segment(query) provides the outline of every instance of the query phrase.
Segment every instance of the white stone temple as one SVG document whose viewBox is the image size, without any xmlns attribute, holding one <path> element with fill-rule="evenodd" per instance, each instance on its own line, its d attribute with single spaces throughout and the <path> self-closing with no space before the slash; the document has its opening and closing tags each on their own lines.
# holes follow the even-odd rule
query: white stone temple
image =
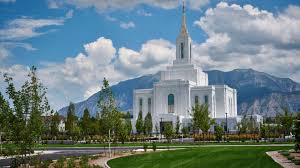
<svg viewBox="0 0 300 168">
<path fill-rule="evenodd" d="M 174 128 L 178 117 L 182 127 L 191 125 L 191 117 L 192 107 L 197 103 L 204 104 L 202 103 L 207 103 L 209 107 L 210 117 L 215 118 L 218 124 L 225 123 L 227 117 L 228 128 L 231 132 L 236 130 L 236 123 L 240 121 L 240 119 L 237 115 L 237 91 L 234 89 L 226 85 L 208 85 L 208 75 L 193 61 L 192 48 L 192 40 L 189 35 L 186 23 L 185 9 L 183 5 L 183 11 L 182 22 L 179 34 L 176 41 L 176 58 L 173 62 L 173 64 L 167 67 L 166 70 L 160 71 L 160 80 L 154 84 L 153 89 L 140 89 L 134 90 L 133 105 L 133 115 L 132 124 L 135 131 L 135 125 L 139 112 L 141 111 L 144 119 L 148 112 L 152 113 L 153 127 L 153 131 L 155 131 L 155 126 L 159 127 L 162 131 L 164 128 L 164 124 L 168 122 L 172 123 Z"/>
</svg>

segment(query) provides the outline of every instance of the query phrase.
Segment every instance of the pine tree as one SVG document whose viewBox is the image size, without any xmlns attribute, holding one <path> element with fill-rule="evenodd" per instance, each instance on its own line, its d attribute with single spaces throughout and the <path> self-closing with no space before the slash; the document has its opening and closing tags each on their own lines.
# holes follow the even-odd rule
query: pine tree
<svg viewBox="0 0 300 168">
<path fill-rule="evenodd" d="M 144 128 L 143 121 L 142 112 L 140 111 L 138 115 L 138 117 L 136 123 L 136 130 L 138 134 L 140 134 L 144 132 Z"/>
<path fill-rule="evenodd" d="M 51 131 L 51 135 L 53 136 L 57 136 L 59 132 L 59 127 L 58 129 L 60 120 L 59 117 L 59 115 L 56 111 L 51 118 L 51 127 L 50 125 Z"/>
<path fill-rule="evenodd" d="M 89 135 L 90 133 L 91 121 L 90 114 L 88 109 L 85 109 L 84 112 L 82 120 L 82 128 L 84 135 Z"/>
<path fill-rule="evenodd" d="M 150 112 L 148 112 L 145 118 L 144 123 L 144 130 L 146 135 L 151 135 L 153 127 L 152 121 L 152 117 Z"/>
<path fill-rule="evenodd" d="M 67 113 L 67 117 L 65 127 L 67 131 L 67 132 L 69 135 L 73 135 L 74 134 L 75 126 L 76 123 L 75 122 L 76 117 L 75 116 L 75 105 L 71 102 L 70 102 Z"/>
</svg>

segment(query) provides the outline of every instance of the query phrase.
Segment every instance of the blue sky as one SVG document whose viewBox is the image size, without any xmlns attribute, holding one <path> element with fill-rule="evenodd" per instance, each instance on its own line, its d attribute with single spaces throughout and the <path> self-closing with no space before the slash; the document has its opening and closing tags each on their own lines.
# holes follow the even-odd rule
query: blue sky
<svg viewBox="0 0 300 168">
<path fill-rule="evenodd" d="M 163 68 L 171 62 L 175 51 L 174 45 L 181 23 L 181 1 L 174 0 L 162 1 L 150 0 L 146 1 L 128 0 L 95 1 L 87 0 L 0 0 L 0 71 L 10 73 L 14 76 L 17 83 L 21 84 L 29 67 L 34 65 L 39 68 L 41 79 L 49 89 L 48 93 L 53 107 L 58 109 L 70 101 L 81 101 L 100 89 L 100 82 L 105 75 L 112 83 L 150 73 L 154 73 Z M 204 70 L 215 69 L 227 71 L 238 68 L 251 68 L 266 72 L 281 77 L 287 77 L 300 82 L 300 62 L 295 61 L 300 52 L 300 1 L 292 0 L 249 0 L 245 1 L 229 0 L 223 2 L 215 0 L 187 0 L 187 24 L 194 43 L 194 57 Z M 4 92 L 5 84 L 0 82 L 0 91 Z M 289 65 L 282 68 L 277 68 L 285 64 Z"/>
</svg>

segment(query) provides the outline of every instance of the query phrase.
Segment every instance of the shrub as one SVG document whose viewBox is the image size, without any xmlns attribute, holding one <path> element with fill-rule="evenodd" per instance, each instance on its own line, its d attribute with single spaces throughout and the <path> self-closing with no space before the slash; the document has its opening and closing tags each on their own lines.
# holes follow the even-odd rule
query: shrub
<svg viewBox="0 0 300 168">
<path fill-rule="evenodd" d="M 280 153 L 282 154 L 282 155 L 287 157 L 288 156 L 291 154 L 287 151 L 284 151 Z"/>
<path fill-rule="evenodd" d="M 89 157 L 86 155 L 85 155 L 81 157 L 80 162 L 80 167 L 83 168 L 88 168 L 89 167 L 88 164 Z"/>
<path fill-rule="evenodd" d="M 295 159 L 295 157 L 290 155 L 286 157 L 288 158 L 286 159 L 290 160 Z"/>
<path fill-rule="evenodd" d="M 143 146 L 145 152 L 147 152 L 148 146 L 149 145 L 145 143 Z"/>
<path fill-rule="evenodd" d="M 62 157 L 58 160 L 57 161 L 54 166 L 56 168 L 63 168 L 64 167 L 65 157 Z"/>
<path fill-rule="evenodd" d="M 297 153 L 300 149 L 300 144 L 298 143 L 296 143 L 294 147 L 294 149 Z"/>
<path fill-rule="evenodd" d="M 48 168 L 52 162 L 52 160 L 46 160 L 42 162 L 41 168 Z"/>
<path fill-rule="evenodd" d="M 74 158 L 70 158 L 67 163 L 67 168 L 74 168 L 75 166 L 75 159 Z"/>
<path fill-rule="evenodd" d="M 157 147 L 156 143 L 154 141 L 152 144 L 152 148 L 154 152 L 156 151 Z"/>
<path fill-rule="evenodd" d="M 293 163 L 296 165 L 300 165 L 300 160 L 293 160 Z"/>
</svg>

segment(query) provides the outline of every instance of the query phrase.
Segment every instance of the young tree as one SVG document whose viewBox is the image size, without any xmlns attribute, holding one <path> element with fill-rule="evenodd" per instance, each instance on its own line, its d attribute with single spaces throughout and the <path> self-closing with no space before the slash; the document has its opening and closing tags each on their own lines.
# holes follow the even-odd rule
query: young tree
<svg viewBox="0 0 300 168">
<path fill-rule="evenodd" d="M 168 143 L 170 143 L 172 138 L 174 134 L 173 127 L 171 123 L 166 123 L 165 126 L 164 134 L 166 138 L 168 141 Z"/>
<path fill-rule="evenodd" d="M 29 80 L 24 83 L 21 87 L 21 90 L 17 90 L 14 85 L 13 80 L 14 79 L 7 74 L 4 74 L 5 81 L 7 84 L 6 92 L 8 95 L 12 103 L 12 111 L 10 123 L 11 121 L 12 123 L 10 126 L 11 135 L 10 137 L 11 141 L 15 144 L 17 150 L 22 154 L 27 154 L 31 151 L 33 146 L 38 141 L 41 136 L 43 129 L 42 114 L 47 114 L 50 109 L 46 95 L 46 89 L 37 77 L 36 68 L 32 67 L 28 75 Z"/>
<path fill-rule="evenodd" d="M 99 100 L 98 103 L 98 107 L 99 107 L 101 111 L 100 124 L 101 130 L 103 134 L 108 135 L 109 131 L 110 130 L 111 130 L 113 134 L 118 134 L 117 132 L 121 126 L 122 122 L 122 113 L 118 111 L 116 106 L 113 94 L 108 81 L 104 78 Z"/>
<path fill-rule="evenodd" d="M 210 126 L 214 124 L 214 120 L 209 117 L 208 105 L 206 104 L 201 104 L 203 105 L 196 104 L 192 109 L 193 125 L 196 130 L 197 128 L 200 134 L 200 130 L 201 130 L 205 133 L 207 133 L 210 127 Z"/>
<path fill-rule="evenodd" d="M 65 127 L 67 132 L 71 137 L 74 133 L 76 124 L 75 107 L 75 106 L 71 101 L 68 107 L 67 116 Z"/>
<path fill-rule="evenodd" d="M 283 109 L 284 113 L 283 114 L 279 114 L 277 117 L 276 115 L 278 123 L 281 125 L 282 131 L 284 135 L 284 137 L 289 134 L 292 130 L 293 122 L 293 117 L 292 115 L 287 108 L 285 108 Z"/>
<path fill-rule="evenodd" d="M 84 111 L 83 117 L 82 120 L 82 129 L 83 133 L 85 136 L 90 134 L 91 120 L 89 110 L 86 108 Z"/>
<path fill-rule="evenodd" d="M 224 130 L 222 126 L 218 125 L 216 125 L 215 128 L 215 133 L 216 139 L 218 142 L 222 141 L 222 137 Z"/>
<path fill-rule="evenodd" d="M 152 117 L 150 112 L 148 112 L 145 118 L 144 123 L 144 130 L 146 135 L 151 135 L 153 127 L 152 121 Z"/>
<path fill-rule="evenodd" d="M 59 119 L 59 115 L 56 111 L 56 114 L 55 112 L 51 119 L 51 125 L 50 127 L 51 131 L 51 135 L 53 136 L 57 136 L 59 132 L 59 128 L 57 127 L 59 127 L 60 117 Z"/>
<path fill-rule="evenodd" d="M 138 115 L 138 117 L 136 123 L 136 130 L 138 134 L 140 134 L 144 132 L 144 128 L 143 121 L 142 112 L 140 111 Z"/>
<path fill-rule="evenodd" d="M 177 116 L 176 125 L 176 129 L 175 127 L 176 133 L 177 137 L 179 135 L 180 125 L 179 116 Z"/>
</svg>

